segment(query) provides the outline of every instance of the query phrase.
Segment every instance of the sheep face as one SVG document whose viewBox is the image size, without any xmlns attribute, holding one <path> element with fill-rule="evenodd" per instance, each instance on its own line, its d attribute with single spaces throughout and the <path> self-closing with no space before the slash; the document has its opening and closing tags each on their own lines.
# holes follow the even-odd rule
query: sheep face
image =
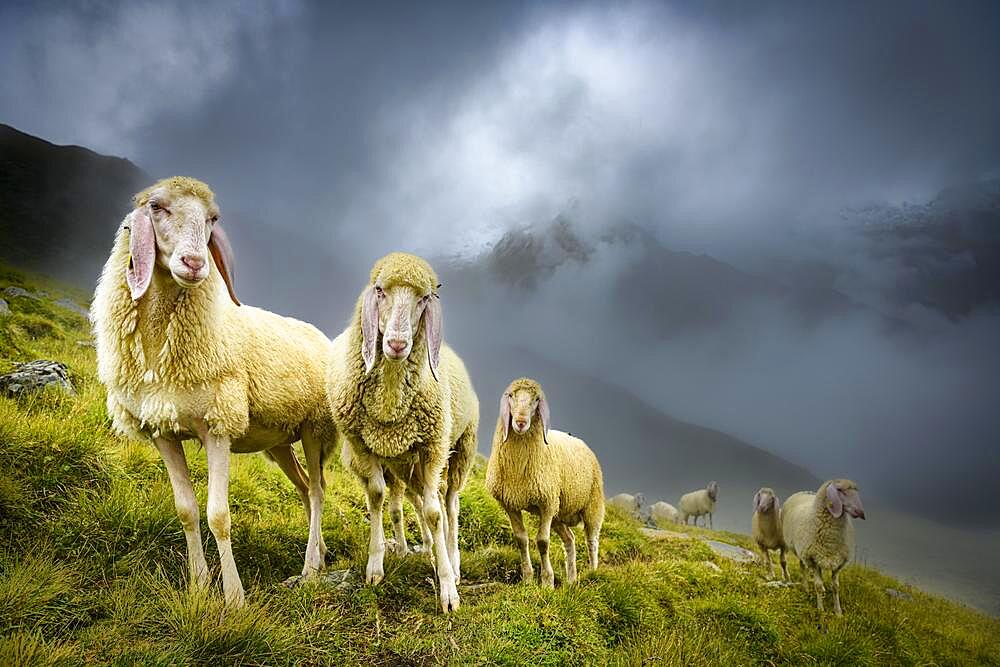
<svg viewBox="0 0 1000 667">
<path fill-rule="evenodd" d="M 766 513 L 780 508 L 780 501 L 771 488 L 763 487 L 757 491 L 754 497 L 754 510 L 759 513 Z"/>
<path fill-rule="evenodd" d="M 834 518 L 840 518 L 845 511 L 852 517 L 864 520 L 866 516 L 857 486 L 852 480 L 839 479 L 828 482 L 826 490 L 826 508 Z"/>
<path fill-rule="evenodd" d="M 363 344 L 362 351 L 367 371 L 374 365 L 377 340 L 381 334 L 381 351 L 390 364 L 401 362 L 410 356 L 422 320 L 431 371 L 436 379 L 442 339 L 442 319 L 441 306 L 436 290 L 439 286 L 435 275 L 426 262 L 418 257 L 395 252 L 376 263 L 372 273 L 372 283 L 366 289 L 362 298 L 362 322 Z"/>
<path fill-rule="evenodd" d="M 210 253 L 224 279 L 233 301 L 239 304 L 232 290 L 232 254 L 227 238 L 218 223 L 219 211 L 211 191 L 204 183 L 184 177 L 174 177 L 161 181 L 135 196 L 135 208 L 129 216 L 129 238 L 131 258 L 127 278 L 134 299 L 140 298 L 148 287 L 155 266 L 168 271 L 175 282 L 183 288 L 196 288 L 209 276 L 211 268 Z"/>
<path fill-rule="evenodd" d="M 645 499 L 644 494 L 640 492 L 635 495 L 635 499 L 636 511 L 638 512 L 642 507 L 645 503 Z"/>
<path fill-rule="evenodd" d="M 519 434 L 525 434 L 530 430 L 533 418 L 537 414 L 541 422 L 543 439 L 547 444 L 547 434 L 550 417 L 547 401 L 538 383 L 527 378 L 521 378 L 510 385 L 501 397 L 500 418 L 502 423 L 505 442 L 508 438 L 510 429 Z"/>
<path fill-rule="evenodd" d="M 711 500 L 716 501 L 718 494 L 718 483 L 715 481 L 711 481 L 708 485 L 706 490 Z"/>
</svg>

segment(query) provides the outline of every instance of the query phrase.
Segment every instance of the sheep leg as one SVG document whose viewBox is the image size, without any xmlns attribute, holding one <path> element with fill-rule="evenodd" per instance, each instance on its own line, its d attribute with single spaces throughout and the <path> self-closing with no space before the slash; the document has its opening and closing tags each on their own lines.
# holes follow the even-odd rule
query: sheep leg
<svg viewBox="0 0 1000 667">
<path fill-rule="evenodd" d="M 839 579 L 839 573 L 843 566 L 834 570 L 831 575 L 831 586 L 833 601 L 833 608 L 835 615 L 840 616 L 843 614 L 839 594 L 840 590 Z"/>
<path fill-rule="evenodd" d="M 708 517 L 709 528 L 714 530 L 713 520 L 713 516 L 711 512 L 710 514 L 709 512 Z"/>
<path fill-rule="evenodd" d="M 780 559 L 780 564 L 784 581 L 789 581 L 790 578 L 787 570 L 786 557 L 786 553 L 784 548 L 779 549 Z"/>
<path fill-rule="evenodd" d="M 562 542 L 565 556 L 565 563 L 566 583 L 571 584 L 575 582 L 577 578 L 575 537 L 573 531 L 565 524 L 557 520 L 553 520 L 552 527 L 559 536 Z"/>
<path fill-rule="evenodd" d="M 405 557 L 409 552 L 409 548 L 406 540 L 403 507 L 403 501 L 405 486 L 401 482 L 394 480 L 389 486 L 389 509 L 390 517 L 393 527 L 396 544 L 395 552 L 398 557 Z"/>
<path fill-rule="evenodd" d="M 449 556 L 455 578 L 456 584 L 460 581 L 460 555 L 458 543 L 458 523 L 460 504 L 458 489 L 449 486 L 446 494 L 445 503 L 445 508 L 447 519 L 447 532 Z"/>
<path fill-rule="evenodd" d="M 824 603 L 823 599 L 825 595 L 825 587 L 821 569 L 814 563 L 809 563 L 809 569 L 811 570 L 816 598 L 817 608 L 820 612 L 824 612 Z"/>
<path fill-rule="evenodd" d="M 552 514 L 544 514 L 540 516 L 538 531 L 536 537 L 536 543 L 538 548 L 540 559 L 540 582 L 543 588 L 554 588 L 554 573 L 551 565 L 549 552 L 550 538 L 550 531 L 553 518 Z"/>
<path fill-rule="evenodd" d="M 434 555 L 439 584 L 440 603 L 445 613 L 459 609 L 460 600 L 448 553 L 445 533 L 444 518 L 435 477 L 425 469 L 423 477 L 423 511 L 426 524 L 433 537 Z"/>
<path fill-rule="evenodd" d="M 183 528 L 187 545 L 190 584 L 197 587 L 207 587 L 210 583 L 210 577 L 201 539 L 199 509 L 190 479 L 189 472 L 182 445 L 180 441 L 157 437 L 153 441 L 163 460 L 172 486 L 176 511 Z"/>
<path fill-rule="evenodd" d="M 763 559 L 764 563 L 766 563 L 767 569 L 767 579 L 769 580 L 773 579 L 774 574 L 773 571 L 773 564 L 771 559 L 769 550 L 760 543 L 758 541 L 758 548 L 760 549 Z"/>
<path fill-rule="evenodd" d="M 381 465 L 375 464 L 372 470 L 372 474 L 367 478 L 365 487 L 367 504 L 369 509 L 370 535 L 368 555 L 368 561 L 366 567 L 366 583 L 377 584 L 384 578 L 384 560 L 385 544 L 382 520 L 383 506 L 386 493 L 386 485 Z"/>
<path fill-rule="evenodd" d="M 522 581 L 529 583 L 533 580 L 533 571 L 528 544 L 528 536 L 523 521 L 521 510 L 516 510 L 506 509 L 508 514 L 515 540 L 517 543 L 521 558 Z"/>
<path fill-rule="evenodd" d="M 595 524 L 585 520 L 584 527 L 587 540 L 588 561 L 589 567 L 591 571 L 596 571 L 598 565 L 599 553 L 599 538 L 602 521 L 598 520 Z"/>
<path fill-rule="evenodd" d="M 207 513 L 209 526 L 215 538 L 220 557 L 224 594 L 227 604 L 242 607 L 245 601 L 243 588 L 234 559 L 231 541 L 231 519 L 228 500 L 228 490 L 230 467 L 230 442 L 228 437 L 221 437 L 210 433 L 205 426 L 201 434 L 206 451 L 208 467 L 208 502 Z"/>
<path fill-rule="evenodd" d="M 322 535 L 322 521 L 325 493 L 323 463 L 323 443 L 316 438 L 309 427 L 303 429 L 302 442 L 308 468 L 308 497 L 310 506 L 309 519 L 309 534 L 303 571 L 303 577 L 318 573 L 324 565 L 326 550 Z"/>
<path fill-rule="evenodd" d="M 290 446 L 275 447 L 263 453 L 275 463 L 276 463 L 294 485 L 302 500 L 308 524 L 311 532 L 310 484 L 305 471 L 294 454 Z M 320 532 L 320 547 L 321 561 L 325 559 L 327 549 Z"/>
<path fill-rule="evenodd" d="M 428 555 L 432 555 L 433 543 L 433 537 L 423 518 L 423 502 L 420 496 L 407 489 L 406 496 L 414 507 L 416 511 L 418 525 L 421 531 L 423 549 Z"/>
</svg>

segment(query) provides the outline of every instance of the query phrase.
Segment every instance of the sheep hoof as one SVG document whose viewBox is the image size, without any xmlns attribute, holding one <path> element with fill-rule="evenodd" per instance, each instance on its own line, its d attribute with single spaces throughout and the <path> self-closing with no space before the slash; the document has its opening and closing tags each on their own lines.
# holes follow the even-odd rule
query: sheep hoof
<svg viewBox="0 0 1000 667">
<path fill-rule="evenodd" d="M 440 599 L 443 613 L 448 613 L 459 610 L 460 602 L 458 591 L 454 583 L 447 583 L 441 582 L 441 592 Z"/>
<path fill-rule="evenodd" d="M 227 593 L 225 596 L 226 605 L 230 607 L 241 608 L 245 606 L 245 598 L 243 590 L 238 590 L 231 593 Z"/>
</svg>

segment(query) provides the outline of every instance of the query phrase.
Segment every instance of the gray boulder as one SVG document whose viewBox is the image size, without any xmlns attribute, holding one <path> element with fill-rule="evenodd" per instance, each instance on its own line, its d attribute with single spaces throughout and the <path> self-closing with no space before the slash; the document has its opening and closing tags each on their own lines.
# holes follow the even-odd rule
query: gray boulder
<svg viewBox="0 0 1000 667">
<path fill-rule="evenodd" d="M 0 298 L 0 317 L 8 316 L 11 312 L 8 304 L 6 300 Z"/>
<path fill-rule="evenodd" d="M 33 299 L 38 299 L 38 297 L 25 289 L 17 286 L 8 286 L 3 291 L 4 295 L 11 298 L 22 297 Z"/>
<path fill-rule="evenodd" d="M 63 363 L 47 360 L 36 360 L 30 362 L 17 364 L 13 372 L 0 376 L 0 391 L 10 397 L 16 397 L 45 389 L 51 385 L 69 394 L 75 394 L 68 372 L 68 368 Z"/>
</svg>

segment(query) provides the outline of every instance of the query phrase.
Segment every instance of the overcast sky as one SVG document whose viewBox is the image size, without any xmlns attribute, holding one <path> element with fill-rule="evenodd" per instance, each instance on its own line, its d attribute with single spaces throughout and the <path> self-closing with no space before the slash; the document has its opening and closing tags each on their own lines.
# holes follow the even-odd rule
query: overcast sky
<svg viewBox="0 0 1000 667">
<path fill-rule="evenodd" d="M 929 501 L 941 483 L 954 484 L 996 526 L 1000 505 L 984 489 L 997 472 L 998 304 L 986 301 L 958 319 L 893 296 L 910 270 L 896 258 L 872 252 L 866 239 L 844 226 L 844 209 L 928 202 L 945 188 L 1000 175 L 1000 6 L 995 3 L 593 3 L 403 3 L 363 9 L 295 2 L 141 2 L 5 3 L 0 11 L 0 121 L 57 143 L 77 144 L 130 159 L 156 178 L 184 172 L 213 184 L 237 251 L 242 299 L 311 320 L 332 335 L 339 330 L 373 259 L 395 248 L 421 252 L 473 286 L 455 285 L 466 312 L 447 311 L 454 346 L 529 340 L 543 356 L 632 390 L 665 412 L 736 435 L 806 466 L 820 477 L 850 474 L 898 499 Z M 676 275 L 656 268 L 679 260 L 670 251 L 702 252 L 751 276 L 733 281 L 748 290 L 695 314 L 691 302 L 663 306 L 692 274 L 722 285 L 728 267 L 704 263 Z M 529 281 L 480 270 L 478 285 L 467 273 L 495 256 L 497 242 L 514 229 L 537 235 L 540 258 Z M 780 296 L 816 264 L 831 277 L 822 284 L 860 306 L 807 319 Z M 574 256 L 545 230 L 557 218 L 569 221 L 582 249 Z M 485 396 L 483 421 L 495 420 L 494 396 Z M 887 333 L 889 320 L 906 324 L 906 335 Z"/>
</svg>

